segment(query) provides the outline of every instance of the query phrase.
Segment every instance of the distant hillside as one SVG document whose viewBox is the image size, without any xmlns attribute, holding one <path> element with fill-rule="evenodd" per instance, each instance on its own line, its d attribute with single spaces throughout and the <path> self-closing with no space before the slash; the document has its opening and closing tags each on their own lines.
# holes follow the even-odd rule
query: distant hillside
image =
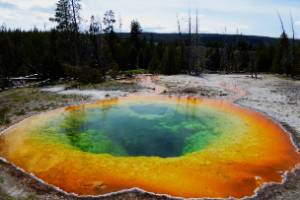
<svg viewBox="0 0 300 200">
<path fill-rule="evenodd" d="M 213 43 L 219 42 L 226 41 L 229 43 L 235 42 L 240 38 L 242 37 L 251 44 L 254 45 L 263 44 L 267 45 L 271 45 L 275 44 L 278 40 L 278 38 L 267 37 L 261 36 L 234 35 L 214 34 L 199 34 L 201 42 L 202 43 L 206 45 Z M 142 36 L 148 39 L 150 39 L 152 36 L 154 41 L 168 42 L 172 41 L 177 40 L 181 37 L 183 38 L 187 38 L 189 34 L 184 34 L 180 35 L 175 33 L 143 33 Z M 127 33 L 118 33 L 118 36 L 122 38 L 127 38 L 131 34 Z"/>
</svg>

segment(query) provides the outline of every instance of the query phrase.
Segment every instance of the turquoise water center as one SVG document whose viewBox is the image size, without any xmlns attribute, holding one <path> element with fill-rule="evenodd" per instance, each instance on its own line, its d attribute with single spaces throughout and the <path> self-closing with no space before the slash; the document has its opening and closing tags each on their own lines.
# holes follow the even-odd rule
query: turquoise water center
<svg viewBox="0 0 300 200">
<path fill-rule="evenodd" d="M 222 113 L 203 107 L 190 107 L 185 105 L 181 105 L 161 103 L 157 104 L 141 102 L 135 102 L 134 104 L 128 103 L 88 108 L 82 107 L 66 113 L 58 118 L 53 119 L 44 127 L 39 130 L 55 139 L 59 138 L 60 142 L 71 145 L 79 150 L 96 154 L 109 154 L 115 156 L 147 156 L 170 157 L 175 157 L 198 151 L 204 148 L 227 129 L 230 129 L 230 123 L 237 123 L 236 119 L 229 118 Z"/>
</svg>

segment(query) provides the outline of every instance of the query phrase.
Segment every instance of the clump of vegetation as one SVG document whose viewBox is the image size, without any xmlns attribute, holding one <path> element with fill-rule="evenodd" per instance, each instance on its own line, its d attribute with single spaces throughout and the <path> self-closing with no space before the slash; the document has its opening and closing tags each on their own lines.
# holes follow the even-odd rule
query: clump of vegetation
<svg viewBox="0 0 300 200">
<path fill-rule="evenodd" d="M 8 80 L 3 77 L 0 76 L 0 91 L 9 85 Z"/>
<path fill-rule="evenodd" d="M 2 107 L 4 108 L 0 108 L 0 125 L 5 125 L 10 123 L 10 118 L 9 120 L 8 114 L 10 110 L 10 108 L 6 107 Z"/>
<path fill-rule="evenodd" d="M 73 78 L 78 81 L 78 82 L 83 84 L 94 83 L 99 83 L 104 81 L 104 76 L 100 69 L 95 68 L 87 66 L 81 67 L 76 67 L 68 65 L 67 66 L 66 64 L 65 69 L 66 76 L 69 76 Z"/>
<path fill-rule="evenodd" d="M 0 177 L 0 183 L 1 185 L 4 181 L 3 177 L 2 176 L 1 174 Z"/>
<path fill-rule="evenodd" d="M 34 195 L 29 195 L 28 197 L 23 200 L 37 200 L 38 198 Z"/>
<path fill-rule="evenodd" d="M 186 88 L 181 92 L 188 94 L 197 94 L 198 93 L 198 89 L 196 88 Z"/>
<path fill-rule="evenodd" d="M 15 200 L 17 199 L 13 197 L 6 193 L 0 188 L 0 200 Z"/>
<path fill-rule="evenodd" d="M 120 72 L 121 75 L 130 76 L 134 75 L 145 74 L 149 73 L 149 71 L 144 69 L 136 69 L 132 70 L 128 70 Z"/>
<path fill-rule="evenodd" d="M 22 116 L 26 114 L 25 110 L 23 109 L 20 110 L 15 113 L 15 115 L 20 116 Z"/>
</svg>

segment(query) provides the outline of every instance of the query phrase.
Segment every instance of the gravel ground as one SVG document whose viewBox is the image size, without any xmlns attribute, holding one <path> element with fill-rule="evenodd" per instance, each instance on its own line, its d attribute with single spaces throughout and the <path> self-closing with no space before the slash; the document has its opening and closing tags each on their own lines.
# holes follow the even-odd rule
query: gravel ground
<svg viewBox="0 0 300 200">
<path fill-rule="evenodd" d="M 35 90 L 29 92 L 24 89 L 14 92 L 8 92 L 0 93 L 0 102 L 7 104 L 12 106 L 25 112 L 18 116 L 14 113 L 10 113 L 11 121 L 10 125 L 15 123 L 31 115 L 61 106 L 83 102 L 83 97 L 85 102 L 112 96 L 122 96 L 134 92 L 151 92 L 167 94 L 186 95 L 200 96 L 200 97 L 221 99 L 234 102 L 240 105 L 261 111 L 283 124 L 291 132 L 296 136 L 295 140 L 300 144 L 300 81 L 293 81 L 272 75 L 262 75 L 257 79 L 252 79 L 248 76 L 244 75 L 204 75 L 201 77 L 195 77 L 183 75 L 176 76 L 159 76 L 152 78 L 137 77 L 139 84 L 136 84 L 136 80 L 130 80 L 128 84 L 124 87 L 117 84 L 102 85 L 80 88 L 68 88 L 62 85 L 51 87 L 39 92 Z M 69 200 L 74 200 L 79 198 L 66 196 L 33 180 L 26 175 L 16 170 L 10 166 L 0 161 L 0 200 Z M 291 200 L 300 199 L 300 172 L 296 171 L 283 186 L 273 186 L 259 192 L 257 199 L 286 199 Z M 147 194 L 142 194 L 138 192 L 133 192 L 99 199 L 116 200 L 138 199 L 145 200 L 169 199 L 166 197 L 160 197 Z M 40 110 L 33 108 L 37 104 L 44 109 Z M 23 95 L 25 101 L 20 101 L 18 95 Z M 48 100 L 50 95 L 53 102 L 49 105 Z M 11 95 L 12 103 L 6 99 Z M 6 127 L 0 125 L 0 130 Z M 28 97 L 24 97 L 28 93 Z M 30 97 L 31 100 L 26 99 Z"/>
</svg>

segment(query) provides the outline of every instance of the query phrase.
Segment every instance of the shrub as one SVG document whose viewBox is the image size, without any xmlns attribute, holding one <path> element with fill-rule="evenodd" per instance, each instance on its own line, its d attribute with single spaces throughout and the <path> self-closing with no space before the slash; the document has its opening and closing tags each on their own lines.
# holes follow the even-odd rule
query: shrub
<svg viewBox="0 0 300 200">
<path fill-rule="evenodd" d="M 146 74 L 149 72 L 147 70 L 141 69 L 134 69 L 136 70 L 132 70 L 122 71 L 121 74 L 124 75 L 129 76 L 142 74 Z"/>
<path fill-rule="evenodd" d="M 26 114 L 25 110 L 23 109 L 20 110 L 15 113 L 17 116 L 22 116 Z"/>
<path fill-rule="evenodd" d="M 0 125 L 4 125 L 10 123 L 10 121 L 8 117 L 8 114 L 10 110 L 8 107 L 3 107 L 5 108 L 0 108 Z"/>
<path fill-rule="evenodd" d="M 0 90 L 5 88 L 9 86 L 9 84 L 8 80 L 0 77 Z"/>
<path fill-rule="evenodd" d="M 77 67 L 72 66 L 68 65 L 65 65 L 64 70 L 65 68 L 65 73 L 68 77 L 72 77 L 73 78 L 81 83 L 85 84 L 92 83 L 99 83 L 104 81 L 104 77 L 101 71 L 101 70 L 87 66 Z"/>
</svg>

